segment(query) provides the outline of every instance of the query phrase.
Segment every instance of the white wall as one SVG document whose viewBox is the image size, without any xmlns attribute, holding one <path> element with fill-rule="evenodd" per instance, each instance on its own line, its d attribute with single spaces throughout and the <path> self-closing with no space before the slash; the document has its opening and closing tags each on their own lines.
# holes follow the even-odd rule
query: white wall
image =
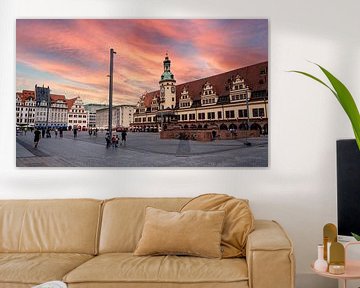
<svg viewBox="0 0 360 288">
<path fill-rule="evenodd" d="M 336 222 L 336 178 L 335 139 L 353 137 L 349 122 L 333 96 L 325 89 L 303 77 L 285 72 L 290 69 L 317 70 L 305 60 L 315 61 L 323 65 L 345 82 L 360 103 L 360 40 L 359 33 L 360 21 L 358 0 L 338 1 L 316 0 L 291 1 L 285 0 L 235 0 L 231 1 L 199 0 L 166 1 L 162 0 L 125 1 L 117 0 L 61 0 L 56 1 L 40 0 L 0 0 L 1 41 L 0 68 L 0 119 L 1 123 L 0 142 L 1 169 L 0 174 L 0 198 L 49 198 L 82 197 L 106 198 L 116 196 L 190 196 L 208 192 L 220 192 L 250 199 L 256 218 L 269 218 L 277 220 L 286 228 L 294 242 L 297 261 L 298 288 L 325 287 L 335 286 L 333 282 L 326 286 L 320 277 L 312 275 L 309 264 L 316 256 L 316 246 L 321 240 L 322 226 L 328 222 Z M 15 169 L 15 18 L 29 18 L 203 18 L 269 18 L 270 58 L 270 99 L 271 103 L 270 142 L 270 167 L 266 169 L 121 169 Z"/>
</svg>

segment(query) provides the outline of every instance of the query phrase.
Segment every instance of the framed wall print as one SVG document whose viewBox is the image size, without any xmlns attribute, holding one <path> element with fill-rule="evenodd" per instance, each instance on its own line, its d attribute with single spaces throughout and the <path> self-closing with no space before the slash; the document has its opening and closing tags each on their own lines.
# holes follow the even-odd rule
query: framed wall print
<svg viewBox="0 0 360 288">
<path fill-rule="evenodd" d="M 268 95 L 269 72 L 268 65 L 268 21 L 264 19 L 108 19 L 101 20 L 89 19 L 40 20 L 18 19 L 16 35 L 17 62 L 16 101 L 16 124 L 17 166 L 22 167 L 232 167 L 268 167 L 269 100 Z"/>
</svg>

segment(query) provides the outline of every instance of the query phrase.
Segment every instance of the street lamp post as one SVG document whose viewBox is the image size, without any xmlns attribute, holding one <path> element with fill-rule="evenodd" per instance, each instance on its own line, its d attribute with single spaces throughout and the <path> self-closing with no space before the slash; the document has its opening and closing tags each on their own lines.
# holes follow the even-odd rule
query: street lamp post
<svg viewBox="0 0 360 288">
<path fill-rule="evenodd" d="M 112 137 L 112 105 L 113 87 L 113 58 L 116 53 L 112 47 L 110 50 L 110 65 L 109 84 L 109 114 L 108 121 L 109 119 L 108 126 L 110 140 Z"/>
<path fill-rule="evenodd" d="M 244 145 L 249 146 L 251 146 L 251 144 L 248 140 L 248 136 L 250 128 L 249 110 L 249 98 L 251 94 L 250 90 L 247 91 L 246 100 L 247 116 L 247 124 L 246 139 L 244 143 Z"/>
<path fill-rule="evenodd" d="M 49 118 L 49 113 L 51 102 L 50 94 L 50 90 L 48 91 L 47 104 L 47 110 L 46 117 L 47 115 L 46 120 L 46 131 L 48 130 Z"/>
</svg>

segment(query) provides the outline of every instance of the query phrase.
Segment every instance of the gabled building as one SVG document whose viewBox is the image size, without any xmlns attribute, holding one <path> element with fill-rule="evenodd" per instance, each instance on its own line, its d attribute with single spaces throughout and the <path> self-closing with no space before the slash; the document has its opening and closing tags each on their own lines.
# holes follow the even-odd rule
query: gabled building
<svg viewBox="0 0 360 288">
<path fill-rule="evenodd" d="M 16 95 L 16 123 L 17 127 L 32 128 L 35 126 L 36 103 L 35 99 L 35 95 L 34 91 L 24 90 L 21 92 L 17 92 Z"/>
<path fill-rule="evenodd" d="M 88 114 L 84 107 L 83 101 L 82 101 L 80 97 L 70 99 L 66 99 L 67 108 L 68 110 L 68 117 L 67 121 L 68 129 L 72 129 L 76 128 L 82 130 L 86 130 L 88 127 Z"/>
<path fill-rule="evenodd" d="M 176 85 L 175 77 L 171 70 L 171 62 L 167 54 L 163 62 L 164 69 L 159 82 L 159 90 L 143 94 L 137 104 L 132 125 L 132 129 L 147 131 L 151 131 L 155 129 L 166 129 L 171 126 L 186 129 L 231 129 L 235 130 L 258 129 L 261 133 L 268 134 L 268 61 L 232 70 L 227 72 Z"/>
</svg>

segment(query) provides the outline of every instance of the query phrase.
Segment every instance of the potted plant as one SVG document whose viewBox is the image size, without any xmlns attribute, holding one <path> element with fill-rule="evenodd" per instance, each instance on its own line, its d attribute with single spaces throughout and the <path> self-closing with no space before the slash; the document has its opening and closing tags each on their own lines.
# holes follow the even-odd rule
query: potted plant
<svg viewBox="0 0 360 288">
<path fill-rule="evenodd" d="M 331 85 L 326 84 L 325 82 L 314 76 L 306 72 L 295 70 L 289 71 L 291 72 L 298 73 L 306 76 L 320 83 L 329 89 L 334 95 L 342 106 L 350 121 L 353 129 L 357 145 L 360 153 L 360 115 L 358 109 L 354 100 L 351 94 L 344 84 L 339 80 L 332 74 L 327 70 L 318 64 L 314 63 L 315 65 L 319 67 L 329 81 Z M 360 235 L 353 233 L 351 233 L 354 238 L 358 241 L 360 241 Z"/>
</svg>

